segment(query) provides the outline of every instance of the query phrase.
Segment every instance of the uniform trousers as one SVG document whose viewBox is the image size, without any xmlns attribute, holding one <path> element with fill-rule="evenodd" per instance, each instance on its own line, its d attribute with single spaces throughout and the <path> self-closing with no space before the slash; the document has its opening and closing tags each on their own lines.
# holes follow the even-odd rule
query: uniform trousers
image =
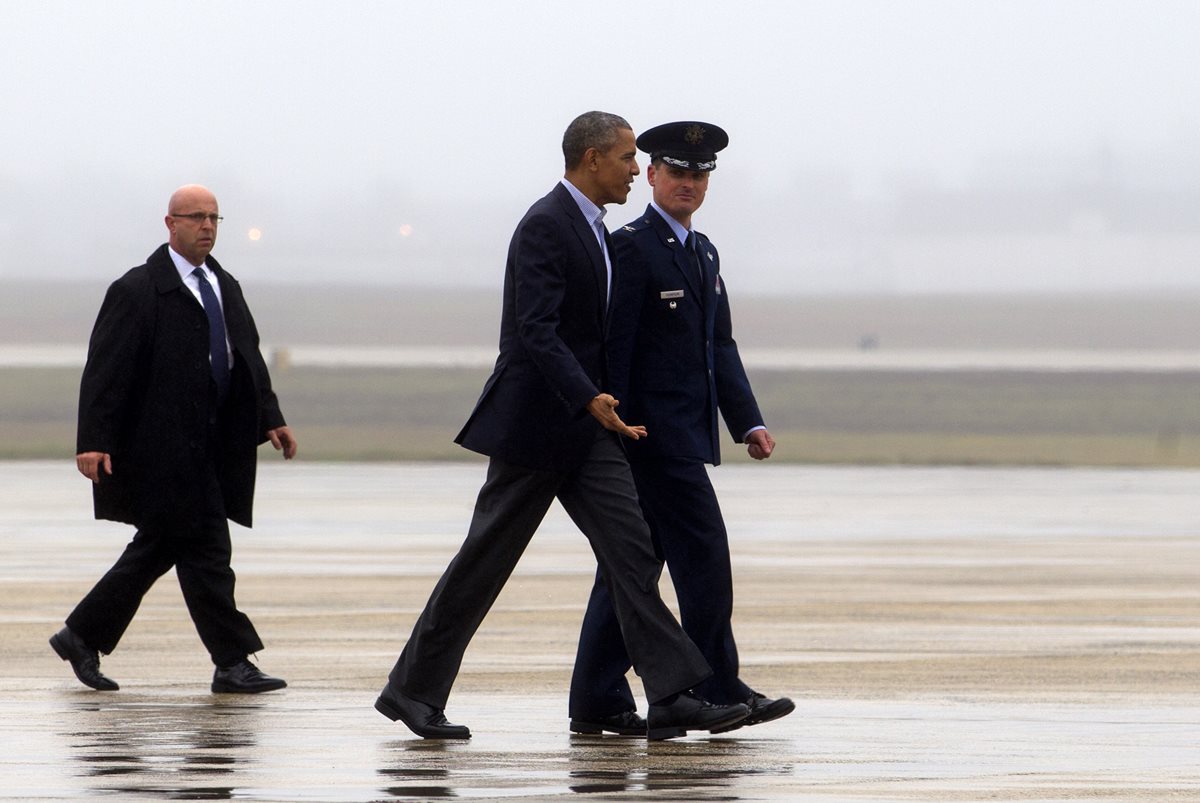
<svg viewBox="0 0 1200 803">
<path fill-rule="evenodd" d="M 636 457 L 630 461 L 642 510 L 651 530 L 658 561 L 666 563 L 676 592 L 683 628 L 698 647 L 713 670 L 713 675 L 697 687 L 697 692 L 715 704 L 743 703 L 753 691 L 739 679 L 739 658 L 732 630 L 733 584 L 727 531 L 704 463 L 699 460 L 650 457 Z M 625 677 L 631 663 L 623 647 L 603 567 L 599 568 L 583 622 L 571 686 L 569 709 L 573 718 L 594 719 L 637 708 Z"/>
<path fill-rule="evenodd" d="M 658 593 L 660 564 L 654 554 L 649 531 L 639 510 L 627 460 L 614 434 L 600 430 L 585 461 L 578 468 L 564 472 L 533 470 L 491 458 L 465 541 L 439 580 L 389 678 L 389 686 L 404 695 L 438 708 L 444 708 L 469 642 L 502 589 L 555 497 L 586 537 L 606 578 L 622 642 L 650 702 L 694 687 L 711 673 L 706 663 Z"/>
</svg>

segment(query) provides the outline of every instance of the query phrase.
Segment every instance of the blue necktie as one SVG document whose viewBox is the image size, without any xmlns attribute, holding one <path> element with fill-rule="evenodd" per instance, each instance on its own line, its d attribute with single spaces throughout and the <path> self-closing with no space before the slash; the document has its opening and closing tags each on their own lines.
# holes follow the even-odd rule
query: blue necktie
<svg viewBox="0 0 1200 803">
<path fill-rule="evenodd" d="M 200 294 L 209 325 L 209 349 L 212 375 L 217 387 L 219 400 L 224 400 L 228 391 L 230 374 L 226 344 L 225 326 L 221 307 L 213 289 L 201 268 L 197 268 L 192 272 L 198 281 Z"/>
</svg>

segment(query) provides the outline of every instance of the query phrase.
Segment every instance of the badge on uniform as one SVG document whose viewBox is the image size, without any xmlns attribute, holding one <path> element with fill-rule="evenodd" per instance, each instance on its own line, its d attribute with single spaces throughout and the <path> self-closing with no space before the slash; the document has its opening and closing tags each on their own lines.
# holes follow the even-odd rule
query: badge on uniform
<svg viewBox="0 0 1200 803">
<path fill-rule="evenodd" d="M 683 289 L 676 290 L 662 291 L 660 293 L 660 299 L 668 299 L 683 298 L 685 294 Z"/>
</svg>

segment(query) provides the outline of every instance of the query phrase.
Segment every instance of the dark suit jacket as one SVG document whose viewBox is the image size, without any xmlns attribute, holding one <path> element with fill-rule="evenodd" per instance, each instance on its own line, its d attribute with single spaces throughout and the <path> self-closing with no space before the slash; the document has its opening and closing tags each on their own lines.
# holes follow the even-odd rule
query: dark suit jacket
<svg viewBox="0 0 1200 803">
<path fill-rule="evenodd" d="M 696 231 L 703 281 L 666 220 L 650 205 L 642 216 L 612 234 L 623 278 L 612 306 L 610 329 L 610 359 L 612 392 L 621 402 L 620 413 L 625 421 L 647 426 L 648 438 L 626 443 L 631 458 L 647 455 L 694 458 L 716 465 L 720 460 L 717 414 L 719 409 L 735 441 L 740 443 L 745 432 L 764 423 L 733 338 L 728 295 L 721 277 L 718 253 L 706 236 Z"/>
<path fill-rule="evenodd" d="M 209 256 L 207 264 L 219 278 L 227 334 L 235 356 L 229 395 L 218 416 L 208 354 L 208 322 L 202 306 L 183 284 L 164 243 L 142 266 L 133 268 L 110 286 L 93 329 L 81 384 L 76 452 L 99 451 L 111 454 L 113 473 L 94 487 L 95 517 L 136 524 L 189 520 L 201 507 L 205 465 L 210 459 L 216 466 L 229 519 L 250 527 L 258 445 L 267 439 L 267 431 L 285 425 L 259 346 L 259 335 L 238 283 Z"/>
<path fill-rule="evenodd" d="M 499 355 L 476 406 L 455 441 L 467 448 L 527 468 L 564 471 L 576 467 L 585 459 L 600 426 L 585 408 L 606 384 L 604 333 L 607 299 L 607 269 L 596 237 L 568 190 L 561 183 L 532 206 L 518 225 L 509 246 L 504 283 Z M 615 263 L 613 285 L 617 284 Z"/>
</svg>

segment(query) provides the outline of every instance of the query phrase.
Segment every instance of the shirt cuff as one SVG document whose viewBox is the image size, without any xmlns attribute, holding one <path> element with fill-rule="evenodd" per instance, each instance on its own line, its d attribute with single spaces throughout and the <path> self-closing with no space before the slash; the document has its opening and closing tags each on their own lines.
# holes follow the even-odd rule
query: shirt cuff
<svg viewBox="0 0 1200 803">
<path fill-rule="evenodd" d="M 756 431 L 766 429 L 765 425 L 759 425 L 752 428 L 746 431 L 742 437 L 742 442 L 746 442 L 750 434 Z"/>
</svg>

